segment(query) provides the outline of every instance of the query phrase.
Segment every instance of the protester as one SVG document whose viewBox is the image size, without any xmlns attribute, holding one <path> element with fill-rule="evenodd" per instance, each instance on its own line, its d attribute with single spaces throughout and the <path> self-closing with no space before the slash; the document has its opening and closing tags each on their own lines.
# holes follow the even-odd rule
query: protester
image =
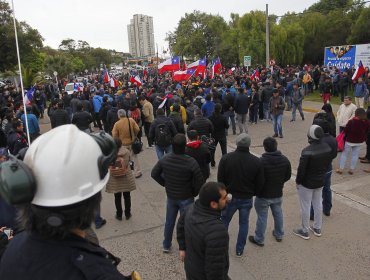
<svg viewBox="0 0 370 280">
<path fill-rule="evenodd" d="M 244 89 L 240 88 L 239 87 L 239 92 L 235 100 L 234 108 L 235 110 L 237 122 L 240 134 L 244 133 L 248 133 L 247 120 L 247 116 L 249 105 L 249 99 L 247 95 L 245 94 Z"/>
<path fill-rule="evenodd" d="M 147 101 L 145 97 L 144 96 L 140 96 L 138 99 L 140 104 L 142 107 L 142 117 L 144 128 L 145 134 L 147 138 L 148 145 L 147 148 L 151 148 L 153 143 L 153 139 L 150 138 L 149 134 L 149 130 L 152 123 L 154 119 L 153 107 L 151 103 Z"/>
<path fill-rule="evenodd" d="M 243 133 L 237 136 L 236 141 L 237 149 L 233 152 L 227 154 L 222 157 L 219 164 L 217 178 L 218 182 L 225 184 L 229 193 L 231 193 L 233 197 L 231 201 L 228 205 L 225 211 L 224 222 L 227 227 L 228 228 L 232 218 L 236 211 L 239 210 L 239 231 L 235 251 L 237 257 L 242 257 L 248 233 L 250 211 L 253 205 L 253 198 L 264 183 L 264 176 L 263 167 L 260 159 L 250 153 L 249 149 L 251 142 L 249 135 Z"/>
<path fill-rule="evenodd" d="M 273 123 L 274 134 L 273 137 L 276 137 L 283 138 L 282 127 L 282 122 L 283 114 L 285 107 L 285 103 L 283 97 L 279 96 L 279 93 L 277 89 L 273 89 L 273 94 L 271 98 L 269 103 L 270 113 Z"/>
<path fill-rule="evenodd" d="M 274 221 L 274 229 L 272 233 L 277 242 L 281 242 L 284 235 L 282 201 L 284 183 L 290 179 L 291 175 L 291 166 L 290 162 L 281 152 L 277 150 L 278 143 L 274 138 L 266 137 L 263 142 L 265 153 L 262 154 L 261 161 L 263 165 L 265 180 L 264 184 L 258 191 L 255 198 L 254 205 L 257 215 L 255 235 L 249 236 L 249 241 L 261 247 L 264 246 L 264 240 L 267 223 L 268 211 L 270 207 Z"/>
<path fill-rule="evenodd" d="M 166 219 L 164 231 L 163 250 L 164 253 L 169 253 L 172 246 L 172 237 L 178 212 L 182 213 L 187 205 L 192 204 L 200 189 L 204 182 L 202 174 L 198 164 L 195 159 L 186 155 L 185 156 L 186 138 L 184 134 L 176 134 L 172 142 L 173 152 L 160 159 L 159 160 L 152 169 L 151 176 L 156 182 L 165 188 L 167 196 Z"/>
<path fill-rule="evenodd" d="M 296 181 L 301 211 L 301 227 L 293 230 L 294 234 L 306 240 L 310 239 L 309 230 L 313 232 L 315 236 L 321 237 L 322 219 L 322 191 L 326 174 L 329 166 L 332 160 L 332 150 L 328 144 L 320 141 L 320 139 L 325 135 L 323 129 L 317 125 L 312 125 L 309 130 L 307 135 L 308 137 L 309 146 L 303 149 L 301 155 L 299 165 L 297 171 Z M 314 222 L 312 226 L 310 226 L 310 214 L 311 202 L 314 210 Z"/>
<path fill-rule="evenodd" d="M 184 263 L 186 275 L 187 279 L 200 280 L 206 279 L 219 280 L 228 280 L 229 260 L 228 249 L 229 251 L 229 235 L 222 222 L 221 217 L 221 211 L 225 208 L 228 196 L 224 184 L 213 182 L 208 182 L 202 186 L 199 193 L 199 197 L 194 204 L 191 204 L 181 215 L 177 224 L 177 239 L 179 246 L 180 254 L 180 258 Z"/>
<path fill-rule="evenodd" d="M 304 114 L 302 108 L 302 103 L 304 96 L 301 89 L 299 87 L 297 82 L 296 81 L 293 85 L 291 100 L 292 104 L 292 117 L 291 122 L 294 122 L 296 119 L 296 110 L 298 109 L 299 112 L 302 119 L 303 121 L 304 119 Z"/>
<path fill-rule="evenodd" d="M 356 108 L 357 108 L 355 104 L 352 103 L 352 97 L 348 96 L 346 96 L 345 95 L 343 104 L 341 104 L 337 112 L 337 120 L 339 127 L 339 132 L 342 132 L 346 126 L 349 120 L 353 118 L 355 115 Z"/>
</svg>

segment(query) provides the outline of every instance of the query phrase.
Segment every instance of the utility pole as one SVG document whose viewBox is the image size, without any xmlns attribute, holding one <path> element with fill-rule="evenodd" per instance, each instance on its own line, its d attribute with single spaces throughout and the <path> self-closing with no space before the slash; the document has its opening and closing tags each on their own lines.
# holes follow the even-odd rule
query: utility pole
<svg viewBox="0 0 370 280">
<path fill-rule="evenodd" d="M 268 4 L 266 4 L 266 68 L 269 68 L 270 55 L 269 42 L 269 23 Z"/>
</svg>

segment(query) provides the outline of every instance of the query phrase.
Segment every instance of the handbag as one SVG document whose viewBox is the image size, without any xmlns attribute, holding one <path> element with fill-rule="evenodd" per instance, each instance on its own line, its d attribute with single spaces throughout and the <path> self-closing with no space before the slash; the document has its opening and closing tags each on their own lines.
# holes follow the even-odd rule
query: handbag
<svg viewBox="0 0 370 280">
<path fill-rule="evenodd" d="M 212 137 L 207 137 L 206 135 L 202 135 L 201 137 L 201 141 L 206 144 L 210 152 L 214 152 L 216 149 L 215 139 Z"/>
<path fill-rule="evenodd" d="M 132 150 L 134 154 L 139 154 L 141 152 L 143 145 L 143 144 L 137 136 L 133 139 L 132 134 L 131 129 L 130 120 L 127 116 L 129 126 L 130 138 L 134 140 L 133 141 L 133 143 L 131 145 Z"/>
<path fill-rule="evenodd" d="M 338 146 L 337 150 L 338 152 L 342 152 L 344 150 L 345 142 L 345 133 L 343 130 L 336 138 L 336 139 Z"/>
</svg>

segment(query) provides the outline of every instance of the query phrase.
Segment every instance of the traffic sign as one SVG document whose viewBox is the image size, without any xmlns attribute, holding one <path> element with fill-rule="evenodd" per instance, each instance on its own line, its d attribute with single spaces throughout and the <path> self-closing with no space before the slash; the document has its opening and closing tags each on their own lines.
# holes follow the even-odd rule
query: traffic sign
<svg viewBox="0 0 370 280">
<path fill-rule="evenodd" d="M 54 71 L 53 74 L 55 77 L 58 75 L 57 71 Z"/>
<path fill-rule="evenodd" d="M 251 65 L 251 56 L 244 56 L 244 66 L 246 67 L 250 67 Z"/>
</svg>

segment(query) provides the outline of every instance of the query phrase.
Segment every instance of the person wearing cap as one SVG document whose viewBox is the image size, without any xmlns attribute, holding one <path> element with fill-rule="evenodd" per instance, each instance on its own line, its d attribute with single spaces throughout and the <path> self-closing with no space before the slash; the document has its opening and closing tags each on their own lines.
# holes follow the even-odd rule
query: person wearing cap
<svg viewBox="0 0 370 280">
<path fill-rule="evenodd" d="M 279 96 L 279 92 L 278 89 L 274 88 L 272 98 L 271 96 L 269 105 L 270 111 L 270 113 L 273 123 L 274 134 L 273 137 L 278 137 L 283 138 L 282 127 L 282 123 L 283 113 L 285 108 L 285 104 L 283 96 Z"/>
<path fill-rule="evenodd" d="M 2 164 L 0 176 L 0 184 L 1 192 L 10 201 L 19 206 L 19 220 L 24 230 L 15 236 L 8 246 L 1 260 L 0 267 L 0 279 L 43 279 L 47 278 L 56 280 L 73 279 L 127 279 L 116 269 L 121 260 L 98 245 L 90 243 L 86 238 L 86 231 L 94 220 L 95 212 L 101 201 L 101 191 L 109 181 L 108 165 L 115 160 L 116 149 L 113 139 L 104 132 L 91 136 L 81 131 L 75 125 L 67 125 L 53 129 L 39 137 L 30 147 L 25 155 L 24 162 L 18 162 L 14 160 L 7 165 Z M 13 182 L 7 175 L 14 164 L 17 166 L 18 180 Z M 7 182 L 8 189 L 1 188 Z M 21 189 L 23 196 L 18 196 Z"/>
<path fill-rule="evenodd" d="M 234 214 L 238 209 L 239 213 L 239 231 L 236 246 L 236 257 L 242 257 L 248 233 L 250 211 L 253 205 L 253 198 L 264 183 L 264 172 L 261 160 L 257 157 L 251 154 L 249 149 L 251 143 L 251 139 L 249 135 L 245 133 L 241 133 L 236 139 L 237 149 L 233 152 L 227 154 L 222 157 L 219 163 L 217 178 L 218 182 L 225 184 L 228 192 L 232 194 L 233 198 L 226 208 L 224 218 L 224 224 L 228 227 Z"/>
<path fill-rule="evenodd" d="M 293 230 L 294 234 L 306 240 L 310 239 L 309 230 L 313 232 L 315 236 L 321 237 L 322 217 L 322 192 L 326 174 L 332 160 L 332 149 L 327 143 L 320 141 L 324 134 L 323 129 L 317 125 L 312 125 L 309 129 L 307 133 L 309 145 L 302 150 L 299 165 L 297 170 L 296 183 L 300 202 L 301 214 L 301 227 Z M 312 226 L 310 226 L 310 213 L 311 203 L 314 211 L 314 222 Z"/>
<path fill-rule="evenodd" d="M 177 241 L 179 245 L 180 255 L 180 259 L 183 261 L 187 279 L 198 280 L 202 279 L 223 280 L 228 280 L 229 260 L 229 235 L 222 222 L 221 216 L 221 212 L 225 207 L 228 200 L 228 195 L 224 184 L 215 182 L 207 182 L 201 188 L 199 194 L 199 198 L 182 213 L 177 224 Z"/>
<path fill-rule="evenodd" d="M 14 119 L 12 122 L 12 127 L 7 137 L 7 144 L 9 151 L 12 155 L 17 155 L 20 150 L 26 147 L 28 147 L 28 143 L 26 134 L 24 133 L 23 122 L 18 119 Z"/>
</svg>

